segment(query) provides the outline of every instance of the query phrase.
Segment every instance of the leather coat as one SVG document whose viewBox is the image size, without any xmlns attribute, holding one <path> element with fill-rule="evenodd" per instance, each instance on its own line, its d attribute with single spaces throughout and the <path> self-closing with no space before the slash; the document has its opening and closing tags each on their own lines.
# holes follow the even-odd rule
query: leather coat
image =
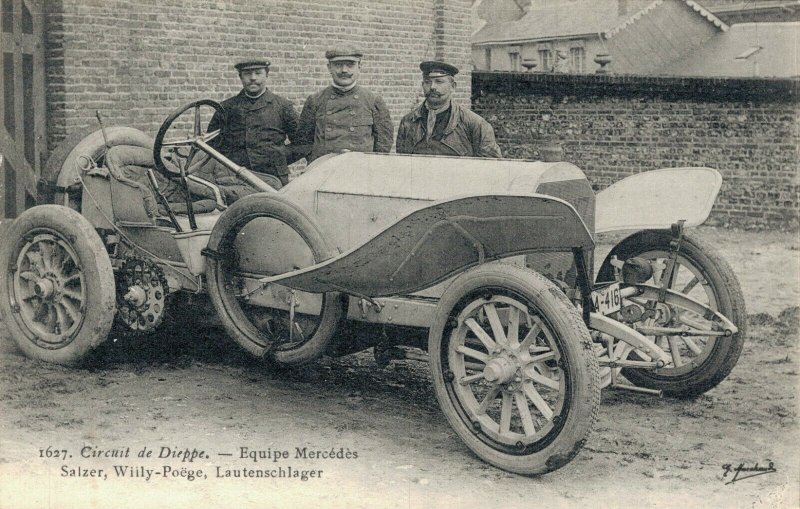
<svg viewBox="0 0 800 509">
<path fill-rule="evenodd" d="M 500 149 L 496 141 L 493 129 L 489 123 L 477 114 L 460 106 L 452 101 L 450 119 L 444 131 L 443 137 L 438 142 L 445 146 L 448 150 L 439 155 L 454 155 L 470 157 L 485 157 L 498 158 L 502 157 Z M 420 144 L 426 144 L 427 112 L 423 103 L 402 118 L 398 132 L 396 146 L 397 153 L 406 153 L 411 154 L 423 152 L 431 154 L 432 150 L 424 150 Z"/>
</svg>

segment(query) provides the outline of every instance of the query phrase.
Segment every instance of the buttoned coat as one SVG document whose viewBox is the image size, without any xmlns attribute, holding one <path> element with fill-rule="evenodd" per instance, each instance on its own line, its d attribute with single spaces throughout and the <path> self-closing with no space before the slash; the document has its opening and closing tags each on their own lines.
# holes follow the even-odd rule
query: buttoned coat
<svg viewBox="0 0 800 509">
<path fill-rule="evenodd" d="M 356 84 L 351 90 L 343 91 L 331 86 L 307 98 L 301 114 L 297 133 L 296 152 L 298 158 L 305 156 L 309 162 L 326 154 L 346 150 L 362 152 L 389 152 L 392 145 L 394 130 L 390 114 L 383 100 L 377 95 Z"/>
<path fill-rule="evenodd" d="M 247 97 L 243 89 L 239 94 L 221 102 L 226 114 L 226 123 L 219 141 L 216 145 L 219 150 L 234 162 L 256 172 L 271 174 L 283 179 L 288 175 L 288 165 L 295 160 L 290 147 L 285 144 L 287 139 L 290 143 L 296 137 L 297 123 L 297 115 L 290 101 L 267 90 L 256 100 Z M 208 126 L 209 132 L 222 126 L 221 118 L 216 113 Z"/>
<path fill-rule="evenodd" d="M 500 149 L 496 142 L 493 129 L 487 121 L 475 113 L 464 108 L 453 102 L 451 106 L 451 115 L 440 143 L 452 151 L 452 154 L 441 154 L 474 157 L 487 157 L 498 158 L 502 157 Z M 425 143 L 425 134 L 427 123 L 427 117 L 423 103 L 407 114 L 401 121 L 397 136 L 396 147 L 397 153 L 403 153 L 414 154 L 419 143 Z"/>
</svg>

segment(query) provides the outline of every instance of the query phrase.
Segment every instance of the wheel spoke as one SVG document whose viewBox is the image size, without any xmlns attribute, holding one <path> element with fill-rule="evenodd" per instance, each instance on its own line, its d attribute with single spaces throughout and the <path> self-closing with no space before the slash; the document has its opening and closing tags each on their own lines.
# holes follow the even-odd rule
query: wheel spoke
<svg viewBox="0 0 800 509">
<path fill-rule="evenodd" d="M 75 281 L 79 281 L 81 277 L 81 273 L 79 272 L 73 273 L 75 274 L 70 275 L 63 279 L 62 284 L 62 286 L 65 286 Z M 64 292 L 66 295 L 66 290 Z"/>
<path fill-rule="evenodd" d="M 464 346 L 460 344 L 455 350 L 463 355 L 471 357 L 485 363 L 488 361 L 489 357 L 485 354 Z"/>
<path fill-rule="evenodd" d="M 46 241 L 39 242 L 41 257 L 42 264 L 45 271 L 49 271 L 52 269 L 53 253 L 53 247 L 52 242 Z"/>
<path fill-rule="evenodd" d="M 688 294 L 699 282 L 699 280 L 695 275 L 685 286 L 680 292 L 684 294 Z"/>
<path fill-rule="evenodd" d="M 45 306 L 47 311 L 45 317 L 46 321 L 42 322 L 46 327 L 49 332 L 55 331 L 55 327 L 57 318 L 55 310 L 54 305 L 50 303 L 46 303 Z"/>
<path fill-rule="evenodd" d="M 682 339 L 689 349 L 690 350 L 696 355 L 700 355 L 702 353 L 702 349 L 690 338 L 686 337 L 682 338 Z"/>
<path fill-rule="evenodd" d="M 508 318 L 509 322 L 508 325 L 507 338 L 509 346 L 516 349 L 519 345 L 519 334 L 520 312 L 518 308 L 511 306 L 508 311 Z"/>
<path fill-rule="evenodd" d="M 20 278 L 26 281 L 31 281 L 39 279 L 38 275 L 34 272 L 30 271 L 20 272 Z"/>
<path fill-rule="evenodd" d="M 506 336 L 495 306 L 492 302 L 484 306 L 485 311 L 493 333 L 495 340 L 498 344 L 504 345 L 507 343 Z"/>
<path fill-rule="evenodd" d="M 63 299 L 59 302 L 73 321 L 74 323 L 80 319 L 81 314 L 78 307 L 73 303 L 67 300 Z"/>
<path fill-rule="evenodd" d="M 541 320 L 537 317 L 531 317 L 533 321 L 533 324 L 523 340 L 520 344 L 520 350 L 524 351 L 529 349 L 541 331 Z"/>
<path fill-rule="evenodd" d="M 549 352 L 539 355 L 532 357 L 530 362 L 535 363 L 544 361 L 557 358 L 556 357 L 556 352 L 554 351 L 549 351 Z"/>
<path fill-rule="evenodd" d="M 212 140 L 219 136 L 221 132 L 221 129 L 218 129 L 211 132 L 205 134 L 202 138 L 204 142 L 207 142 Z"/>
<path fill-rule="evenodd" d="M 194 109 L 194 130 L 193 132 L 194 136 L 201 136 L 201 123 L 200 106 L 196 105 Z"/>
<path fill-rule="evenodd" d="M 53 306 L 55 311 L 58 329 L 57 333 L 62 334 L 70 328 L 67 322 L 68 317 L 64 310 L 63 306 L 57 303 Z"/>
<path fill-rule="evenodd" d="M 470 317 L 464 323 L 475 335 L 484 345 L 487 349 L 490 352 L 496 349 L 497 345 L 495 342 L 483 329 L 475 320 L 474 318 Z"/>
<path fill-rule="evenodd" d="M 510 432 L 510 426 L 513 409 L 512 406 L 512 398 L 511 394 L 507 392 L 503 392 L 502 398 L 502 402 L 500 424 L 500 435 L 507 434 Z"/>
<path fill-rule="evenodd" d="M 526 373 L 529 378 L 535 382 L 551 389 L 558 390 L 560 386 L 559 382 L 539 373 L 531 366 L 529 369 L 526 369 Z"/>
<path fill-rule="evenodd" d="M 29 260 L 32 268 L 36 269 L 38 274 L 42 275 L 44 268 L 42 260 L 42 256 L 40 252 L 30 250 L 26 252 L 26 256 Z"/>
<path fill-rule="evenodd" d="M 459 383 L 462 385 L 467 385 L 475 381 L 480 380 L 484 378 L 484 376 L 483 371 L 479 373 L 467 376 L 465 376 L 459 379 Z"/>
<path fill-rule="evenodd" d="M 195 156 L 198 152 L 198 151 L 194 145 L 193 144 L 190 148 L 189 153 L 187 156 L 184 168 L 184 170 L 188 172 L 188 170 Z"/>
<path fill-rule="evenodd" d="M 514 393 L 514 397 L 522 422 L 524 430 L 526 435 L 533 435 L 536 431 L 530 412 L 525 395 L 520 391 Z"/>
<path fill-rule="evenodd" d="M 68 261 L 71 261 L 71 256 L 63 248 L 59 250 L 59 257 L 57 267 L 54 266 L 54 271 L 60 276 L 64 276 L 64 271 Z"/>
<path fill-rule="evenodd" d="M 498 385 L 492 387 L 481 402 L 479 406 L 476 411 L 477 415 L 481 415 L 485 414 L 489 407 L 493 402 L 501 391 L 501 387 Z"/>
<path fill-rule="evenodd" d="M 522 389 L 525 395 L 548 421 L 553 417 L 553 411 L 547 403 L 541 396 L 531 382 L 527 382 L 523 384 Z"/>
<path fill-rule="evenodd" d="M 47 313 L 47 306 L 45 302 L 39 301 L 38 305 L 34 305 L 33 314 L 33 322 L 43 323 Z"/>
<path fill-rule="evenodd" d="M 80 304 L 84 303 L 83 302 L 83 296 L 80 292 L 70 289 L 62 289 L 62 297 L 67 297 L 72 300 L 76 301 Z M 63 298 L 62 301 L 63 303 Z"/>
<path fill-rule="evenodd" d="M 668 342 L 673 361 L 675 367 L 681 367 L 684 363 L 679 350 L 679 338 L 673 336 L 668 337 Z"/>
<path fill-rule="evenodd" d="M 180 147 L 193 146 L 194 142 L 194 139 L 187 139 L 183 140 L 167 141 L 162 142 L 162 147 Z"/>
</svg>

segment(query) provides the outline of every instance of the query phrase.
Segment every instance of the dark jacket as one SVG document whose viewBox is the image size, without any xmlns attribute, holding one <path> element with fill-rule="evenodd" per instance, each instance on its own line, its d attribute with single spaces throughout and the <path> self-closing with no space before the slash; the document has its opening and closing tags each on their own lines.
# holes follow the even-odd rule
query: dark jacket
<svg viewBox="0 0 800 509">
<path fill-rule="evenodd" d="M 305 156 L 309 162 L 328 153 L 338 152 L 344 149 L 361 152 L 389 152 L 392 145 L 394 129 L 389 111 L 384 102 L 380 97 L 357 84 L 353 89 L 343 92 L 331 86 L 307 98 L 301 114 L 298 128 L 295 152 L 298 158 Z"/>
<path fill-rule="evenodd" d="M 487 157 L 498 158 L 502 157 L 500 149 L 496 142 L 493 129 L 489 123 L 477 114 L 462 107 L 452 101 L 450 118 L 443 136 L 439 142 L 455 155 L 471 157 Z M 405 153 L 412 154 L 418 152 L 420 143 L 426 143 L 425 136 L 427 121 L 427 110 L 423 103 L 402 118 L 398 132 L 396 146 L 397 153 Z"/>
<path fill-rule="evenodd" d="M 267 90 L 257 99 L 249 99 L 243 89 L 239 94 L 226 100 L 221 103 L 226 113 L 226 125 L 221 136 L 215 146 L 225 155 L 236 163 L 254 171 L 271 174 L 280 177 L 285 177 L 288 173 L 287 165 L 295 160 L 290 149 L 285 140 L 294 141 L 297 127 L 297 116 L 291 102 Z M 216 113 L 207 127 L 209 132 L 222 126 L 221 120 Z"/>
</svg>

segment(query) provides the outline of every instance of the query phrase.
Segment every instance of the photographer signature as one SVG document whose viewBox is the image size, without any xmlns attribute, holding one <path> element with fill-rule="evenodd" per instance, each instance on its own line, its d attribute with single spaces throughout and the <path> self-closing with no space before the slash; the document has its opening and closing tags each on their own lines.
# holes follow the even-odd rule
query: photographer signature
<svg viewBox="0 0 800 509">
<path fill-rule="evenodd" d="M 745 464 L 741 463 L 736 466 L 729 464 L 722 465 L 723 473 L 723 479 L 727 478 L 728 474 L 733 474 L 731 480 L 725 483 L 726 485 L 734 483 L 738 481 L 765 474 L 773 473 L 777 472 L 772 461 L 769 461 L 767 466 L 759 466 L 758 461 L 751 467 L 745 466 Z"/>
</svg>

